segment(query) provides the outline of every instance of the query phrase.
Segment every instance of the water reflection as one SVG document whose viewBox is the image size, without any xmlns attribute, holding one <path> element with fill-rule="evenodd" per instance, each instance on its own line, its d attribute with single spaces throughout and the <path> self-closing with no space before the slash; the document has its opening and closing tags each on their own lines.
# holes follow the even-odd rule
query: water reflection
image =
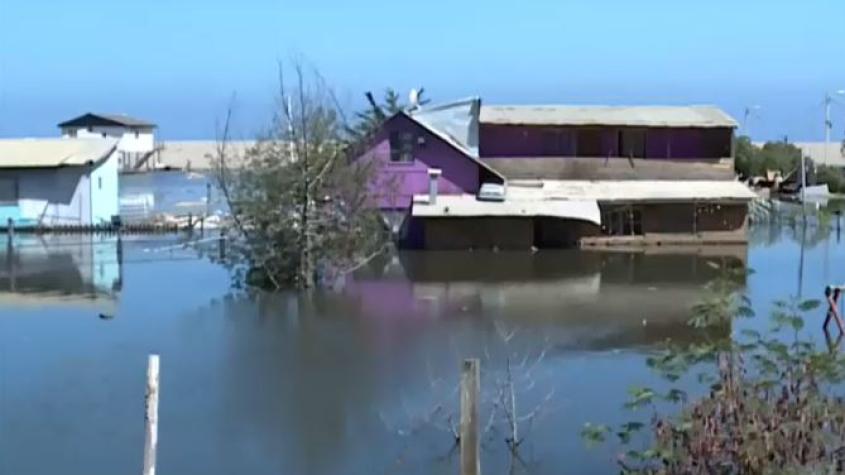
<svg viewBox="0 0 845 475">
<path fill-rule="evenodd" d="M 585 421 L 613 423 L 630 384 L 648 384 L 649 373 L 639 349 L 666 338 L 699 339 L 684 323 L 704 284 L 719 274 L 719 266 L 745 266 L 747 248 L 670 249 L 636 252 L 571 251 L 530 253 L 400 253 L 356 271 L 340 291 L 224 298 L 228 284 L 226 272 L 210 263 L 173 251 L 179 242 L 117 244 L 107 240 L 73 245 L 47 241 L 29 249 L 21 242 L 6 263 L 16 274 L 7 273 L 2 287 L 19 295 L 58 295 L 120 299 L 120 317 L 108 322 L 90 318 L 91 313 L 57 305 L 20 314 L 13 299 L 0 298 L 0 473 L 127 473 L 137 471 L 143 439 L 143 378 L 146 353 L 162 354 L 162 388 L 159 469 L 162 473 L 339 474 L 401 473 L 406 474 L 457 473 L 457 460 L 446 456 L 452 440 L 431 428 L 403 437 L 396 428 L 409 429 L 407 414 L 430 410 L 434 401 L 451 395 L 432 392 L 432 378 L 454 383 L 461 358 L 497 351 L 496 322 L 521 330 L 512 350 L 521 354 L 547 346 L 551 349 L 537 373 L 537 395 L 546 395 L 551 384 L 558 388 L 553 411 L 533 428 L 526 457 L 533 473 L 604 473 L 614 468 L 611 454 L 585 451 L 577 432 Z M 507 473 L 508 455 L 498 441 L 484 448 L 484 474 Z"/>
<path fill-rule="evenodd" d="M 744 267 L 747 259 L 747 247 L 659 249 L 635 252 L 566 251 L 532 253 L 438 252 L 401 253 L 360 271 L 346 284 L 346 293 L 357 302 L 357 312 L 364 318 L 382 320 L 481 318 L 488 321 L 503 319 L 516 326 L 543 325 L 556 335 L 559 344 L 570 348 L 593 349 L 617 348 L 649 344 L 670 337 L 683 340 L 694 338 L 694 331 L 686 325 L 691 306 L 700 298 L 702 286 L 720 275 L 722 268 Z"/>
<path fill-rule="evenodd" d="M 0 303 L 3 307 L 52 306 L 91 306 L 113 315 L 122 286 L 120 255 L 120 243 L 115 235 L 81 235 L 18 235 L 12 240 L 7 237 L 5 251 L 0 258 Z"/>
</svg>

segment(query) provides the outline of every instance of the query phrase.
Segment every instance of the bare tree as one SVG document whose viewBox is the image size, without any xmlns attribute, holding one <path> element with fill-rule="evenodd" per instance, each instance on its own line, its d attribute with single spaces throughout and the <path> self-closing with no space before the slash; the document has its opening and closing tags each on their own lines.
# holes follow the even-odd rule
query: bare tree
<svg viewBox="0 0 845 475">
<path fill-rule="evenodd" d="M 526 352 L 515 348 L 519 330 L 507 327 L 502 321 L 495 321 L 495 341 L 485 347 L 482 357 L 482 390 L 480 404 L 480 412 L 485 423 L 481 430 L 485 435 L 484 446 L 503 441 L 511 453 L 511 472 L 524 463 L 520 456 L 520 448 L 527 438 L 535 422 L 552 411 L 552 400 L 556 392 L 554 386 L 538 383 L 537 373 L 545 361 L 549 346 L 547 342 L 538 348 Z M 459 393 L 459 382 L 454 378 L 436 377 L 429 364 L 427 373 L 429 388 L 429 403 L 423 408 L 410 408 L 402 399 L 403 422 L 390 421 L 382 414 L 382 421 L 390 430 L 401 436 L 412 437 L 426 427 L 449 435 L 457 447 L 460 443 L 459 423 L 460 419 L 458 399 Z M 456 344 L 452 342 L 456 369 L 462 358 Z M 537 342 L 532 336 L 531 341 Z"/>
<path fill-rule="evenodd" d="M 226 258 L 248 284 L 277 289 L 288 286 L 309 288 L 347 272 L 384 250 L 388 239 L 380 215 L 370 194 L 370 177 L 373 170 L 371 162 L 353 160 L 344 117 L 330 88 L 316 71 L 307 72 L 301 64 L 294 64 L 294 87 L 287 83 L 283 66 L 279 68 L 279 93 L 277 110 L 271 125 L 253 147 L 247 150 L 237 166 L 230 165 L 234 159 L 228 146 L 231 115 L 231 107 L 219 138 L 215 168 L 218 184 L 231 212 L 235 239 Z"/>
</svg>

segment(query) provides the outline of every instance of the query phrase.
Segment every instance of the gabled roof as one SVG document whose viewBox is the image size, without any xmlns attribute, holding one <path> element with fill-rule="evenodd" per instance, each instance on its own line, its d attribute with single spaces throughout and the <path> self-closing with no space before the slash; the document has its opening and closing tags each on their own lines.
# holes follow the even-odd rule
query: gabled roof
<svg viewBox="0 0 845 475">
<path fill-rule="evenodd" d="M 403 116 L 407 118 L 445 142 L 463 155 L 468 159 L 472 161 L 482 168 L 505 181 L 507 180 L 502 174 L 479 159 L 457 139 L 445 131 L 435 127 L 425 121 L 416 119 L 413 115 L 401 111 L 396 113 L 393 117 L 399 116 Z"/>
<path fill-rule="evenodd" d="M 65 166 L 80 166 L 96 163 L 109 156 L 116 149 L 117 139 L 90 139 L 0 139 L 0 168 L 51 168 Z"/>
<path fill-rule="evenodd" d="M 156 124 L 140 119 L 135 118 L 124 114 L 107 114 L 88 113 L 58 124 L 59 128 L 81 126 L 81 127 L 92 126 L 119 126 L 133 128 L 155 128 Z"/>
<path fill-rule="evenodd" d="M 714 106 L 574 106 L 558 105 L 506 106 L 481 106 L 480 122 L 487 124 L 516 125 L 604 126 L 665 127 L 693 127 L 698 128 L 737 127 L 737 122 L 722 110 Z"/>
</svg>

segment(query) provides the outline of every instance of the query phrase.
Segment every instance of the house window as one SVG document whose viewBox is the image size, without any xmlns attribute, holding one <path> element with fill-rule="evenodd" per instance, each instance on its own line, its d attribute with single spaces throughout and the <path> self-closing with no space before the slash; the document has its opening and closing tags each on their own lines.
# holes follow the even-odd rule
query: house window
<svg viewBox="0 0 845 475">
<path fill-rule="evenodd" d="M 16 206 L 18 201 L 17 190 L 17 180 L 13 178 L 0 178 L 0 206 Z"/>
<path fill-rule="evenodd" d="M 620 206 L 608 210 L 603 213 L 602 220 L 604 224 L 603 227 L 604 234 L 615 236 L 643 235 L 642 218 L 642 212 L 639 208 L 628 206 Z"/>
<path fill-rule="evenodd" d="M 646 133 L 644 129 L 623 129 L 619 131 L 619 154 L 621 157 L 632 158 L 645 158 L 646 154 Z"/>
<path fill-rule="evenodd" d="M 577 137 L 576 154 L 580 157 L 599 157 L 603 156 L 602 131 L 598 129 L 582 129 L 577 132 Z"/>
<path fill-rule="evenodd" d="M 92 126 L 88 126 L 87 129 L 87 130 L 89 133 L 93 132 L 93 128 Z"/>
<path fill-rule="evenodd" d="M 413 163 L 414 142 L 415 138 L 413 133 L 408 132 L 391 132 L 389 140 L 390 144 L 390 161 L 396 163 Z"/>
<path fill-rule="evenodd" d="M 72 129 L 68 130 L 68 136 L 72 138 L 76 138 L 77 136 L 77 130 L 75 129 Z"/>
<path fill-rule="evenodd" d="M 137 130 L 135 130 L 134 133 L 135 138 L 138 139 L 139 137 L 139 131 Z"/>
</svg>

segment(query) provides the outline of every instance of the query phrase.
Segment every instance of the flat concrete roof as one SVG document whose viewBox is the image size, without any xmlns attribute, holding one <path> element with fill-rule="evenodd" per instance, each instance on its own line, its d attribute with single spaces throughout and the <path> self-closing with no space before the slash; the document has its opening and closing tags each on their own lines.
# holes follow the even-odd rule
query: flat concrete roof
<svg viewBox="0 0 845 475">
<path fill-rule="evenodd" d="M 638 202 L 719 201 L 750 201 L 758 196 L 742 182 L 731 180 L 602 180 L 598 181 L 580 180 L 510 180 L 508 184 L 507 195 L 509 199 L 520 200 L 596 200 L 600 202 Z"/>
<path fill-rule="evenodd" d="M 603 106 L 535 105 L 514 105 L 488 106 L 482 105 L 480 113 L 480 122 L 488 124 L 513 125 L 601 126 L 662 127 L 690 127 L 694 128 L 737 127 L 737 122 L 725 112 L 714 106 Z"/>
<path fill-rule="evenodd" d="M 518 199 L 509 197 L 504 201 L 482 201 L 477 199 L 475 195 L 464 194 L 460 195 L 439 195 L 434 204 L 430 204 L 428 195 L 415 195 L 411 215 L 419 217 L 549 217 L 580 220 L 593 223 L 597 225 L 601 225 L 601 215 L 597 202 L 589 199 L 579 200 Z"/>
</svg>

